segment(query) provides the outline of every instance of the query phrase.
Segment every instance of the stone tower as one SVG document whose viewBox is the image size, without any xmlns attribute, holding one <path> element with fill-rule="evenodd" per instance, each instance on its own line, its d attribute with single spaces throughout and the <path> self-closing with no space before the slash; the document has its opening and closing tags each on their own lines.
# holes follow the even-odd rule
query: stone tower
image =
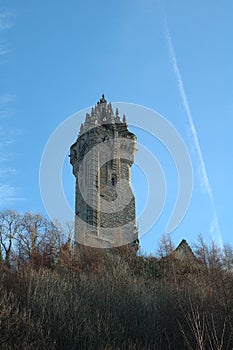
<svg viewBox="0 0 233 350">
<path fill-rule="evenodd" d="M 111 103 L 107 103 L 103 94 L 101 99 L 92 109 L 90 114 L 87 113 L 85 122 L 81 126 L 77 141 L 70 147 L 70 161 L 73 167 L 73 173 L 76 178 L 75 207 L 75 241 L 81 244 L 94 247 L 109 248 L 125 245 L 138 247 L 138 235 L 136 227 L 135 208 L 135 199 L 131 188 L 130 177 L 131 167 L 133 163 L 136 150 L 136 136 L 129 131 L 125 116 L 121 119 L 117 108 L 115 115 L 112 109 Z"/>
</svg>

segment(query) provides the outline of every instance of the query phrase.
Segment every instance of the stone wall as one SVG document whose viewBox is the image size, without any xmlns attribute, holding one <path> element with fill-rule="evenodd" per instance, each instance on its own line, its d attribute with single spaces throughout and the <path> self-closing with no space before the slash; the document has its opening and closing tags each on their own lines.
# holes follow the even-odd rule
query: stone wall
<svg viewBox="0 0 233 350">
<path fill-rule="evenodd" d="M 137 240 L 137 236 L 135 212 L 135 199 L 131 189 L 130 178 L 130 169 L 133 162 L 136 149 L 136 137 L 133 133 L 129 132 L 125 117 L 121 122 L 118 109 L 115 116 L 112 110 L 111 104 L 104 103 L 100 103 L 92 109 L 91 115 L 87 114 L 85 122 L 81 127 L 79 135 L 76 142 L 71 146 L 70 153 L 70 161 L 73 167 L 73 172 L 76 177 L 75 208 L 76 218 L 76 241 L 85 240 L 85 236 L 89 235 L 93 242 L 97 240 L 106 240 L 110 245 L 124 245 Z M 87 228 L 84 223 L 88 223 L 88 230 Z"/>
</svg>

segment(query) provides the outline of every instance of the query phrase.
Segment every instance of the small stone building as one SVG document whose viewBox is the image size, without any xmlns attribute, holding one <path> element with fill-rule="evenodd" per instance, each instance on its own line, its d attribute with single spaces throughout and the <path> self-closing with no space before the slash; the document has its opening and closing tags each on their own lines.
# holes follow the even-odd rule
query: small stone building
<svg viewBox="0 0 233 350">
<path fill-rule="evenodd" d="M 195 263 L 197 263 L 197 259 L 194 254 L 191 248 L 185 239 L 183 239 L 171 255 L 177 259 L 184 262 Z"/>
<path fill-rule="evenodd" d="M 91 113 L 87 113 L 85 121 L 81 126 L 77 140 L 70 148 L 70 162 L 73 167 L 73 173 L 76 178 L 75 205 L 75 240 L 80 244 L 93 247 L 110 248 L 123 245 L 138 246 L 138 234 L 136 226 L 135 209 L 135 198 L 131 186 L 130 175 L 136 149 L 136 137 L 133 133 L 129 131 L 125 116 L 121 119 L 117 108 L 114 114 L 111 103 L 108 104 L 103 94 L 101 100 L 92 108 Z"/>
</svg>

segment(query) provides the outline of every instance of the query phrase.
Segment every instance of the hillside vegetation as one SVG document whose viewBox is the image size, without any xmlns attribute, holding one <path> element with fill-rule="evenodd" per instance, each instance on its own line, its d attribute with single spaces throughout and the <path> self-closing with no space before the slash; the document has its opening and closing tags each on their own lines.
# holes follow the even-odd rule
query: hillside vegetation
<svg viewBox="0 0 233 350">
<path fill-rule="evenodd" d="M 146 257 L 136 256 L 135 252 L 127 248 L 119 248 L 110 253 L 100 250 L 86 249 L 85 260 L 80 260 L 79 254 L 73 252 L 71 241 L 58 226 L 54 225 L 39 214 L 20 214 L 10 210 L 0 213 L 0 349 L 103 349 L 110 350 L 123 349 L 127 350 L 148 349 L 233 349 L 233 252 L 231 247 L 225 246 L 221 251 L 213 242 L 208 247 L 200 236 L 194 248 L 195 257 L 193 261 L 177 259 L 173 245 L 169 237 L 163 237 L 155 256 Z"/>
</svg>

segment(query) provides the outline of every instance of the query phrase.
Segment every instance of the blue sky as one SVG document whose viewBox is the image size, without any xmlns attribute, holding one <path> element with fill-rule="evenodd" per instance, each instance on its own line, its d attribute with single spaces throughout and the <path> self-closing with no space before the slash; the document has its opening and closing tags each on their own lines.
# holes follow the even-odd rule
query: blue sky
<svg viewBox="0 0 233 350">
<path fill-rule="evenodd" d="M 210 228 L 215 218 L 218 222 L 219 232 L 211 232 L 215 238 L 220 232 L 223 242 L 232 242 L 233 222 L 232 218 L 233 196 L 232 182 L 233 174 L 232 156 L 233 142 L 232 131 L 233 117 L 233 5 L 232 1 L 165 1 L 140 0 L 132 1 L 108 1 L 79 0 L 39 2 L 13 0 L 0 2 L 0 209 L 11 208 L 21 211 L 38 211 L 45 213 L 40 194 L 39 183 L 40 160 L 45 145 L 54 129 L 68 117 L 81 109 L 94 105 L 104 91 L 108 101 L 119 101 L 139 104 L 155 110 L 172 123 L 184 140 L 191 156 L 194 173 L 193 196 L 187 213 L 179 227 L 171 234 L 176 245 L 183 237 L 192 243 L 200 232 L 208 240 L 211 235 Z M 172 161 L 158 142 L 147 137 L 139 132 L 138 139 L 156 155 L 164 169 L 168 188 L 168 193 L 164 211 L 155 226 L 141 240 L 141 246 L 147 253 L 156 250 L 156 243 L 165 229 L 175 201 L 177 192 L 177 175 Z M 146 177 L 135 167 L 132 180 L 136 196 L 138 214 L 145 203 Z M 63 170 L 63 183 L 68 202 L 73 205 L 74 180 L 67 158 Z"/>
</svg>

